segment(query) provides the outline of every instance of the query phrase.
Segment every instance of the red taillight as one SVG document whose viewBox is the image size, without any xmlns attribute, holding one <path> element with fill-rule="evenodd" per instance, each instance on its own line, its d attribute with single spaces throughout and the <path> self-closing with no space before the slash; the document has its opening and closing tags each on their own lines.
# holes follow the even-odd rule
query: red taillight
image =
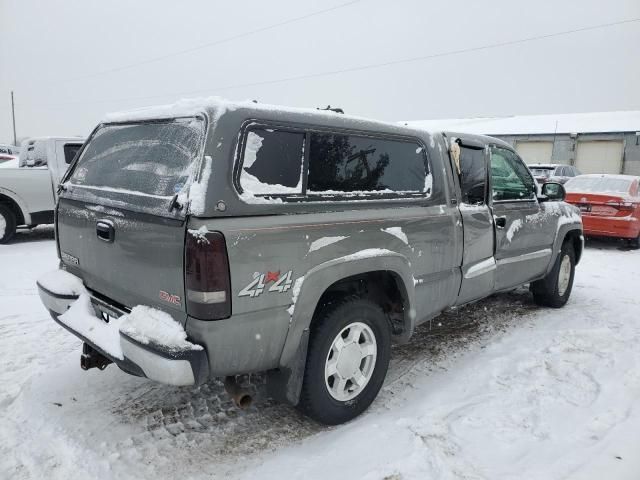
<svg viewBox="0 0 640 480">
<path fill-rule="evenodd" d="M 194 234 L 188 231 L 185 248 L 185 281 L 187 313 L 193 317 L 205 320 L 214 320 L 228 318 L 231 314 L 231 297 L 229 265 L 225 240 L 223 235 L 219 232 L 199 232 Z"/>
</svg>

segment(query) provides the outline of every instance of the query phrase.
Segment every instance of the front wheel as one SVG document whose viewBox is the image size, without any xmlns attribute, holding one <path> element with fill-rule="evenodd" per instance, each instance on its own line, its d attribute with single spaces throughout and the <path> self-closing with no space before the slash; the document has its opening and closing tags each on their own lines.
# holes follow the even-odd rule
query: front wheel
<svg viewBox="0 0 640 480">
<path fill-rule="evenodd" d="M 0 204 L 0 244 L 8 243 L 13 237 L 16 231 L 16 218 L 13 212 L 8 208 L 4 205 Z"/>
<path fill-rule="evenodd" d="M 349 299 L 320 314 L 310 335 L 307 361 L 299 406 L 304 413 L 319 422 L 330 425 L 335 425 L 351 420 L 368 408 L 377 395 L 383 383 L 388 368 L 391 342 L 389 325 L 384 313 L 379 306 L 367 300 L 359 299 Z"/>
<path fill-rule="evenodd" d="M 573 246 L 570 241 L 566 241 L 563 245 L 552 270 L 545 278 L 531 283 L 530 289 L 533 294 L 534 300 L 539 305 L 557 308 L 564 306 L 567 302 L 571 294 L 575 272 L 575 254 Z"/>
</svg>

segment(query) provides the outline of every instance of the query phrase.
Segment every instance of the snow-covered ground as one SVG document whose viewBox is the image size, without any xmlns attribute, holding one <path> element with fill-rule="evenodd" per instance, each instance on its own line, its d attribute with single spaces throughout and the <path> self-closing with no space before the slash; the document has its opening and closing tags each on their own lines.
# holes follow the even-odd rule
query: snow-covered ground
<svg viewBox="0 0 640 480">
<path fill-rule="evenodd" d="M 19 233 L 14 244 L 0 247 L 0 478 L 105 479 L 221 478 L 510 479 L 637 479 L 640 471 L 640 302 L 640 251 L 622 251 L 613 243 L 591 242 L 579 267 L 571 302 L 562 310 L 535 308 L 525 288 L 446 314 L 420 329 L 410 344 L 394 348 L 391 368 L 384 389 L 370 410 L 350 424 L 332 428 L 321 427 L 299 415 L 294 408 L 276 404 L 265 397 L 259 376 L 250 379 L 258 399 L 249 411 L 237 411 L 223 393 L 222 385 L 216 381 L 199 388 L 175 388 L 128 376 L 111 365 L 106 371 L 83 372 L 79 367 L 80 342 L 54 323 L 41 305 L 33 284 L 39 275 L 57 266 L 51 228 Z"/>
</svg>

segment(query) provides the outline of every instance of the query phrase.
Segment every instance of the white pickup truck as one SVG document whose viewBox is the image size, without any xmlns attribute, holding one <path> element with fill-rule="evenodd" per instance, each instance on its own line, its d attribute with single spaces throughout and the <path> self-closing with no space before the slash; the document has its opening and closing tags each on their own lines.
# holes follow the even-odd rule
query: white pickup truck
<svg viewBox="0 0 640 480">
<path fill-rule="evenodd" d="M 36 225 L 53 223 L 58 183 L 84 142 L 84 137 L 40 137 L 27 140 L 22 143 L 18 165 L 13 162 L 0 165 L 0 244 L 10 242 L 18 227 L 32 227 Z"/>
</svg>

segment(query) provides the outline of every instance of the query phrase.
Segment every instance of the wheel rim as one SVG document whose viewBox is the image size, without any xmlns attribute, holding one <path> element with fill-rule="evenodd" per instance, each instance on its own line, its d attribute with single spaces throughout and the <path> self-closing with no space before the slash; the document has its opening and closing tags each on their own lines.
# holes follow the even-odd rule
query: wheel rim
<svg viewBox="0 0 640 480">
<path fill-rule="evenodd" d="M 369 326 L 360 322 L 354 322 L 343 328 L 333 341 L 327 356 L 325 366 L 325 380 L 326 386 L 331 396 L 338 401 L 348 401 L 359 395 L 366 386 L 371 378 L 374 370 L 377 356 L 377 347 L 375 335 Z"/>
<path fill-rule="evenodd" d="M 558 281 L 558 295 L 563 296 L 568 288 L 571 276 L 571 263 L 569 255 L 565 255 L 562 259 L 559 272 Z"/>
</svg>

